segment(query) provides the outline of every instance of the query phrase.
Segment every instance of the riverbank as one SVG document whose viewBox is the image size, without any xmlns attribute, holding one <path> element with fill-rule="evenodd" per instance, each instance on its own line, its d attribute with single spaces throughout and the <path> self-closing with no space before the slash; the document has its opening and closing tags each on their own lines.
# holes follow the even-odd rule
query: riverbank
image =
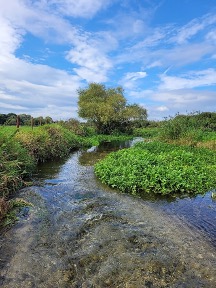
<svg viewBox="0 0 216 288">
<path fill-rule="evenodd" d="M 86 147 L 97 146 L 101 141 L 109 139 L 118 139 L 125 138 L 125 136 L 108 136 L 104 135 L 82 136 L 78 135 L 69 129 L 56 124 L 43 125 L 45 126 L 35 127 L 32 131 L 31 127 L 21 127 L 18 129 L 13 126 L 4 126 L 0 127 L 0 206 L 0 220 L 6 215 L 7 211 L 11 208 L 11 204 L 9 200 L 14 193 L 21 188 L 32 184 L 31 177 L 38 163 L 48 161 L 57 158 L 63 158 L 68 155 L 71 151 Z"/>
</svg>

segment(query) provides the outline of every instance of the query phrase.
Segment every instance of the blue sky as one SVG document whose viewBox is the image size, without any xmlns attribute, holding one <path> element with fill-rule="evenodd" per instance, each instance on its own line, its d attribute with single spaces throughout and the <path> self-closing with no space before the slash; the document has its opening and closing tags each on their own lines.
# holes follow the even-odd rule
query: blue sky
<svg viewBox="0 0 216 288">
<path fill-rule="evenodd" d="M 87 86 L 89 82 L 103 83 L 108 87 L 122 86 L 125 91 L 125 96 L 129 104 L 138 103 L 148 110 L 148 118 L 152 120 L 161 120 L 165 117 L 173 116 L 177 113 L 188 113 L 198 111 L 216 111 L 216 0 L 39 0 L 0 0 L 0 113 L 30 114 L 35 117 L 40 116 L 50 116 L 55 120 L 73 118 L 77 118 L 77 89 Z"/>
</svg>

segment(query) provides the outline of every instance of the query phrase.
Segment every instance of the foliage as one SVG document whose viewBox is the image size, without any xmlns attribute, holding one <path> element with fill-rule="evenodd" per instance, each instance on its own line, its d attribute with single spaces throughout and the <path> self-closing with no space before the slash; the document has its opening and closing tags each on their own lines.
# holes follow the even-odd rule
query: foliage
<svg viewBox="0 0 216 288">
<path fill-rule="evenodd" d="M 18 115 L 19 117 L 20 121 L 20 125 L 24 126 L 28 125 L 29 126 L 31 125 L 31 121 L 32 119 L 34 120 L 34 125 L 37 126 L 43 125 L 45 124 L 49 124 L 53 123 L 53 121 L 51 117 L 47 116 L 45 118 L 41 116 L 39 117 L 37 117 L 33 119 L 32 117 L 31 115 L 26 114 L 22 114 L 16 115 L 18 114 L 13 113 L 9 113 L 7 114 L 0 114 L 0 125 L 5 125 L 7 126 L 16 125 L 17 117 Z"/>
<path fill-rule="evenodd" d="M 20 188 L 25 184 L 24 179 L 30 176 L 35 166 L 34 159 L 28 153 L 28 152 L 21 144 L 13 140 L 16 134 L 16 130 L 12 129 L 8 129 L 8 127 L 2 130 L 7 130 L 8 134 L 0 129 L 1 140 L 0 147 L 0 197 L 6 196 Z"/>
<path fill-rule="evenodd" d="M 216 187 L 216 156 L 214 152 L 206 149 L 201 149 L 189 147 L 172 145 L 160 142 L 142 143 L 137 144 L 132 148 L 123 150 L 113 153 L 95 165 L 95 174 L 100 178 L 102 182 L 117 188 L 122 191 L 132 193 L 158 193 L 162 194 L 179 193 L 203 193 Z"/>
<path fill-rule="evenodd" d="M 80 123 L 77 119 L 71 118 L 66 121 L 59 121 L 58 123 L 65 128 L 77 135 L 84 136 L 93 136 L 97 134 L 94 126 L 87 122 L 88 123 Z"/>
<path fill-rule="evenodd" d="M 157 128 L 135 128 L 133 131 L 133 135 L 137 137 L 150 138 L 157 137 L 159 135 L 160 131 L 160 129 L 156 127 Z"/>
<path fill-rule="evenodd" d="M 90 83 L 86 89 L 79 89 L 78 92 L 79 98 L 78 103 L 79 109 L 78 113 L 81 118 L 91 121 L 95 126 L 98 133 L 107 134 L 115 133 L 117 131 L 125 132 L 131 129 L 130 124 L 134 121 L 146 119 L 147 115 L 147 111 L 143 108 L 136 104 L 131 105 L 127 105 L 127 102 L 124 96 L 124 92 L 121 87 L 113 88 L 106 88 L 104 85 L 95 83 Z"/>
<path fill-rule="evenodd" d="M 199 141 L 202 136 L 203 132 L 216 132 L 216 113 L 206 112 L 201 113 L 195 113 L 188 115 L 182 115 L 178 114 L 173 118 L 168 119 L 163 122 L 161 129 L 161 139 L 169 141 L 170 140 L 175 140 L 184 139 L 193 144 Z"/>
<path fill-rule="evenodd" d="M 41 162 L 58 157 L 63 157 L 69 153 L 70 151 L 78 146 L 78 140 L 77 136 L 61 126 L 56 124 L 48 125 L 41 126 L 34 130 L 29 133 L 29 131 L 23 130 L 18 131 L 15 136 L 15 140 L 19 142 L 23 146 L 26 148 L 30 155 L 32 155 L 37 162 Z"/>
</svg>

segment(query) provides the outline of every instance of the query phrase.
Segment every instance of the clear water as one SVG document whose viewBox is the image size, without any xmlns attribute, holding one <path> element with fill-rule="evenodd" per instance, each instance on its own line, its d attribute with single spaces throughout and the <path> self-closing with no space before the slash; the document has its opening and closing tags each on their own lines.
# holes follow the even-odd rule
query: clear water
<svg viewBox="0 0 216 288">
<path fill-rule="evenodd" d="M 180 199 L 176 198 L 167 199 L 145 196 L 141 198 L 120 193 L 101 184 L 94 176 L 93 163 L 112 150 L 107 143 L 105 148 L 94 149 L 90 152 L 75 152 L 63 163 L 52 162 L 46 163 L 39 167 L 37 185 L 22 190 L 19 195 L 34 205 L 22 213 L 18 222 L 14 227 L 6 231 L 2 231 L 0 238 L 0 266 L 1 270 L 0 287 L 11 287 L 119 287 L 131 288 L 148 287 L 216 287 L 215 213 L 216 209 L 216 202 L 212 200 L 209 193 L 204 196 Z"/>
</svg>

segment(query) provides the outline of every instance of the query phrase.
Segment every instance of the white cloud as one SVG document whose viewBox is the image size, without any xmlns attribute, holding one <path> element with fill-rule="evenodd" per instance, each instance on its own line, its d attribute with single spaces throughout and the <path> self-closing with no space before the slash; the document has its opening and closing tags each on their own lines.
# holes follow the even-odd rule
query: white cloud
<svg viewBox="0 0 216 288">
<path fill-rule="evenodd" d="M 148 75 L 147 74 L 146 72 L 130 72 L 132 73 L 127 73 L 124 78 L 126 80 L 134 81 L 138 79 L 144 78 Z"/>
<path fill-rule="evenodd" d="M 178 43 L 178 44 L 182 44 L 184 43 L 193 36 L 195 35 L 204 28 L 204 23 L 200 23 L 196 20 L 193 20 L 188 24 L 180 29 L 177 33 L 178 34 L 171 39 L 171 40 Z"/>
<path fill-rule="evenodd" d="M 107 80 L 107 74 L 109 70 L 112 66 L 112 64 L 105 54 L 98 48 L 97 41 L 92 42 L 86 36 L 79 39 L 74 40 L 74 48 L 70 50 L 67 54 L 67 58 L 71 63 L 75 63 L 81 67 L 73 69 L 81 78 L 86 80 L 89 82 L 103 82 Z"/>
<path fill-rule="evenodd" d="M 68 106 L 71 110 L 76 105 L 77 99 L 77 95 L 76 90 L 81 86 L 81 79 L 77 76 L 68 74 L 67 72 L 49 67 L 45 65 L 38 65 L 30 63 L 12 57 L 7 59 L 7 64 L 0 60 L 0 65 L 1 69 L 0 74 L 0 95 L 1 107 L 4 108 L 5 113 L 13 112 L 16 113 L 25 113 L 34 114 L 37 109 L 47 110 L 48 114 L 46 114 L 56 118 L 57 115 L 52 108 L 49 108 L 51 104 L 58 107 L 58 115 L 62 115 L 64 117 L 64 107 Z"/>
<path fill-rule="evenodd" d="M 48 5 L 51 10 L 56 10 L 60 13 L 67 16 L 78 17 L 89 18 L 93 17 L 96 13 L 102 9 L 106 8 L 107 6 L 111 1 L 109 0 L 87 0 L 89 1 L 83 0 L 48 0 L 44 1 L 42 0 L 41 2 L 41 6 L 44 6 L 44 3 L 46 8 Z"/>
<path fill-rule="evenodd" d="M 8 4 L 4 4 L 3 9 L 7 16 L 8 21 L 0 19 L 0 24 L 4 24 L 0 29 L 5 32 L 0 34 L 4 35 L 0 40 L 0 49 L 12 54 L 20 46 L 23 39 L 23 34 L 29 32 L 37 37 L 41 37 L 47 42 L 62 44 L 66 43 L 73 47 L 66 53 L 68 61 L 78 66 L 74 70 L 80 77 L 88 81 L 107 81 L 107 72 L 113 66 L 106 54 L 112 47 L 116 47 L 117 43 L 113 37 L 113 36 L 108 33 L 97 33 L 99 34 L 84 33 L 82 30 L 72 26 L 70 22 L 60 17 L 56 12 L 52 14 L 54 8 L 62 10 L 64 7 L 68 12 L 73 11 L 78 17 L 80 12 L 86 14 L 90 4 L 91 8 L 89 12 L 95 13 L 104 7 L 109 1 L 87 1 L 75 1 L 71 0 L 65 1 L 41 1 L 36 3 L 34 7 L 26 5 L 31 3 L 27 1 L 15 0 L 12 2 L 9 0 Z M 18 14 L 14 13 L 14 9 L 19 5 Z M 32 59 L 26 55 L 25 55 L 25 59 Z M 15 29 L 12 24 L 12 23 L 16 23 Z M 8 8 L 13 8 L 12 11 Z M 76 9 L 72 10 L 74 6 Z"/>
<path fill-rule="evenodd" d="M 133 90 L 129 92 L 129 97 L 133 99 L 146 99 L 150 98 L 148 99 L 152 98 L 152 96 L 155 92 L 154 90 L 146 89 L 147 90 L 135 91 Z"/>
<path fill-rule="evenodd" d="M 211 30 L 208 34 L 207 32 L 206 39 L 209 40 L 210 40 L 214 42 L 215 44 L 216 42 L 216 29 L 213 29 L 215 30 Z"/>
<path fill-rule="evenodd" d="M 206 69 L 208 70 L 198 71 L 194 71 L 182 76 L 183 77 L 171 76 L 167 76 L 166 74 L 162 74 L 160 77 L 162 82 L 159 87 L 159 89 L 164 90 L 175 90 L 193 88 L 205 86 L 209 86 L 216 85 L 216 70 L 214 69 Z"/>
<path fill-rule="evenodd" d="M 0 56 L 1 58 L 6 57 L 12 53 L 14 53 L 17 48 L 21 44 L 23 31 L 13 28 L 11 24 L 8 20 L 4 19 L 0 16 L 0 30 L 1 34 L 0 41 Z"/>
<path fill-rule="evenodd" d="M 216 23 L 216 16 L 213 14 L 208 14 L 201 18 L 195 19 L 194 19 L 184 26 L 180 28 L 177 32 L 177 35 L 169 39 L 180 44 L 186 43 L 188 40 L 197 34 L 208 26 L 209 26 Z"/>
<path fill-rule="evenodd" d="M 147 109 L 150 116 L 150 119 L 155 120 L 160 120 L 165 117 L 169 116 L 173 116 L 178 113 L 182 114 L 186 114 L 190 112 L 197 111 L 204 111 L 215 112 L 216 106 L 216 92 L 204 90 L 200 91 L 199 90 L 185 89 L 180 90 L 162 91 L 156 91 L 152 95 L 152 99 L 151 97 L 152 102 L 148 105 Z M 160 106 L 158 106 L 157 103 L 164 103 Z"/>
<path fill-rule="evenodd" d="M 125 74 L 123 78 L 119 81 L 119 84 L 123 86 L 123 88 L 130 89 L 135 89 L 135 88 L 137 84 L 137 80 L 139 80 L 145 78 L 147 75 L 147 73 L 143 71 L 138 71 L 140 72 L 130 72 Z"/>
<path fill-rule="evenodd" d="M 216 92 L 211 91 L 213 92 L 202 90 L 203 91 L 198 90 L 186 89 L 179 89 L 181 90 L 163 91 L 158 91 L 154 93 L 153 100 L 155 101 L 159 101 L 163 102 L 165 106 L 172 108 L 177 108 L 181 109 L 184 108 L 185 110 L 192 111 L 198 108 L 198 107 L 202 107 L 204 111 L 210 111 L 215 110 L 215 106 Z"/>
<path fill-rule="evenodd" d="M 163 111 L 167 111 L 170 109 L 166 106 L 159 106 L 155 108 L 156 111 L 165 112 Z"/>
<path fill-rule="evenodd" d="M 155 46 L 160 45 L 162 40 L 166 38 L 168 33 L 170 33 L 169 30 L 173 28 L 169 26 L 167 27 L 151 29 L 144 39 L 133 46 L 133 49 L 141 49 L 149 47 L 151 48 Z"/>
</svg>

